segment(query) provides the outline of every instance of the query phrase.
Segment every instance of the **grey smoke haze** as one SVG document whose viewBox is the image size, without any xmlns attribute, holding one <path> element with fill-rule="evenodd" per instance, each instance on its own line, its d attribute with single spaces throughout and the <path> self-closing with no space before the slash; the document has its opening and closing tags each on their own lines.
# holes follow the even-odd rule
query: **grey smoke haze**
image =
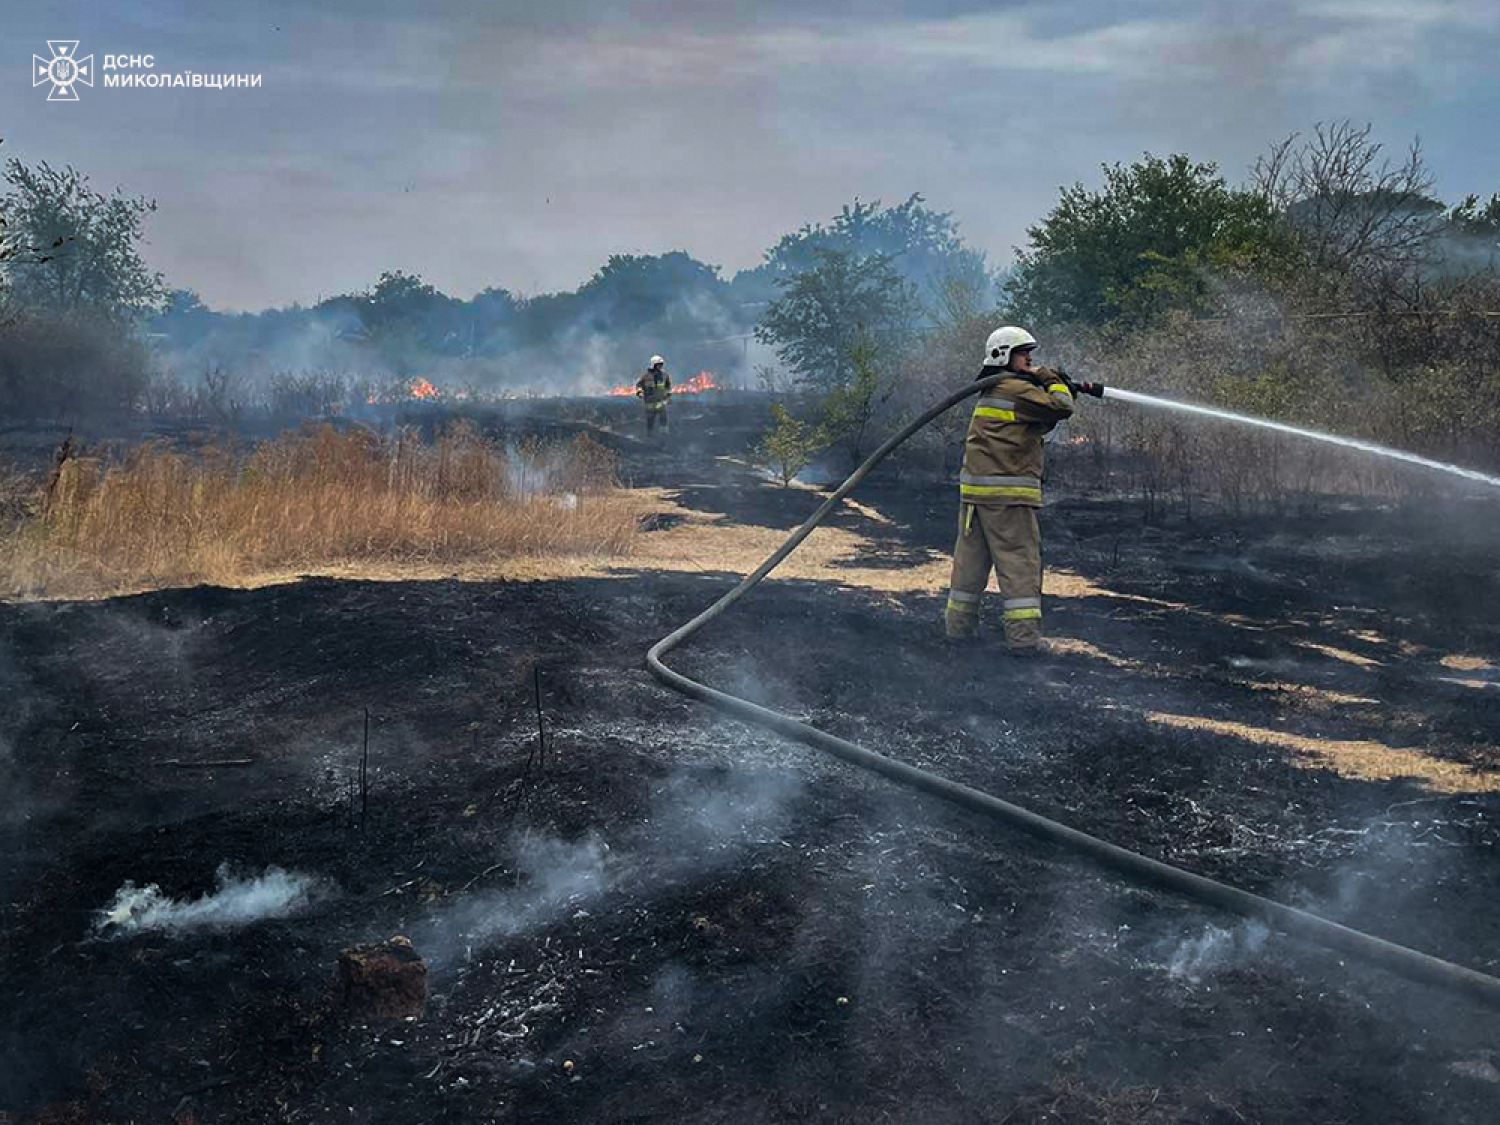
<svg viewBox="0 0 1500 1125">
<path fill-rule="evenodd" d="M 544 5 L 445 0 L 417 7 L 376 2 L 255 0 L 242 4 L 139 0 L 88 9 L 46 0 L 5 13 L 10 66 L 0 89 L 7 155 L 81 167 L 103 188 L 121 184 L 160 201 L 147 248 L 153 264 L 218 308 L 255 308 L 361 289 L 385 269 L 406 268 L 456 296 L 496 284 L 527 293 L 576 287 L 612 252 L 654 253 L 678 247 L 730 271 L 752 265 L 779 235 L 858 196 L 897 201 L 917 191 L 956 215 L 966 239 L 1001 265 L 1066 182 L 1094 180 L 1099 162 L 1183 150 L 1237 174 L 1270 140 L 1322 118 L 1369 120 L 1394 144 L 1421 133 L 1445 196 L 1500 188 L 1500 148 L 1478 142 L 1500 110 L 1492 66 L 1500 40 L 1500 9 L 1488 0 L 1280 0 L 1255 4 L 1177 0 L 1127 7 L 1095 0 L 989 5 L 960 1 L 727 5 L 579 0 Z M 79 103 L 51 103 L 26 78 L 27 56 L 53 38 L 79 38 L 82 53 L 153 52 L 159 71 L 263 72 L 260 91 L 82 90 Z"/>
</svg>

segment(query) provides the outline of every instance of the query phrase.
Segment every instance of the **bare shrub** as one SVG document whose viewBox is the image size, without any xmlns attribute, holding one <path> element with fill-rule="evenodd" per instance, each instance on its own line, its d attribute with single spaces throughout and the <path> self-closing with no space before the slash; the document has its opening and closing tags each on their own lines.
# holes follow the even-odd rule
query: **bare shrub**
<svg viewBox="0 0 1500 1125">
<path fill-rule="evenodd" d="M 1398 161 L 1387 158 L 1381 144 L 1371 139 L 1372 128 L 1345 121 L 1316 126 L 1311 136 L 1291 135 L 1258 160 L 1251 174 L 1256 187 L 1295 230 L 1313 271 L 1321 277 L 1343 276 L 1370 287 L 1407 273 L 1427 258 L 1444 209 L 1429 196 L 1434 181 L 1416 141 Z"/>
<path fill-rule="evenodd" d="M 60 595 L 203 581 L 231 583 L 280 570 L 361 563 L 482 563 L 519 555 L 627 553 L 635 539 L 635 506 L 615 486 L 613 455 L 588 439 L 502 450 L 469 425 L 457 423 L 429 444 L 410 431 L 387 438 L 366 430 L 312 426 L 264 443 L 243 459 L 222 447 L 208 447 L 189 457 L 158 442 L 135 447 L 119 464 L 74 456 L 61 464 L 53 487 L 33 515 L 15 521 L 0 544 L 0 588 L 12 595 Z"/>
<path fill-rule="evenodd" d="M 338 373 L 322 371 L 281 371 L 272 374 L 267 385 L 266 408 L 273 419 L 288 421 L 312 420 L 339 414 L 350 399 L 350 381 Z"/>
<path fill-rule="evenodd" d="M 944 299 L 935 311 L 940 323 L 905 353 L 890 398 L 891 405 L 902 419 L 913 417 L 937 401 L 978 377 L 985 338 L 998 325 L 994 313 L 980 310 L 978 295 L 953 285 L 943 288 Z M 962 405 L 944 414 L 919 432 L 898 452 L 901 462 L 927 472 L 949 476 L 956 475 L 961 464 L 963 443 L 971 409 Z"/>
<path fill-rule="evenodd" d="M 244 413 L 247 405 L 247 393 L 244 379 L 237 370 L 218 363 L 205 364 L 198 390 L 198 415 L 221 424 L 232 424 L 238 421 Z"/>
</svg>

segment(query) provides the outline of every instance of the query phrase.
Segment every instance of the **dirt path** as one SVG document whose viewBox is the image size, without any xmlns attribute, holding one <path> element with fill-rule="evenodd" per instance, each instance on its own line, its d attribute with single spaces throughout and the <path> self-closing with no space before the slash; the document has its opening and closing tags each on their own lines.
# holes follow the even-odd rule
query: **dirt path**
<svg viewBox="0 0 1500 1125">
<path fill-rule="evenodd" d="M 676 450 L 628 462 L 661 508 L 636 559 L 553 581 L 320 579 L 254 590 L 180 589 L 97 603 L 0 606 L 0 749 L 0 996 L 0 1109 L 17 1121 L 429 1121 L 826 1120 L 1490 1122 L 1500 1095 L 1500 1017 L 1134 887 L 665 694 L 641 669 L 646 645 L 705 604 L 813 507 L 814 496 L 767 486 L 720 457 L 736 449 L 682 435 Z M 1135 848 L 1492 972 L 1499 971 L 1500 601 L 1490 520 L 1331 508 L 1295 520 L 1145 528 L 1132 504 L 1065 496 L 1048 514 L 1049 628 L 1062 652 L 1047 665 L 1016 667 L 991 643 L 955 652 L 938 639 L 942 562 L 953 516 L 948 488 L 877 481 L 788 578 L 771 583 L 680 657 L 683 670 Z M 221 862 L 248 877 L 274 866 L 310 882 L 288 914 L 244 924 L 195 925 L 192 911 L 158 912 L 179 925 L 90 938 L 97 915 L 129 880 L 185 902 L 214 891 Z M 329 998 L 340 948 L 405 932 L 431 963 L 432 997 L 421 1020 L 380 1026 L 342 1017 Z M 372 715 L 372 787 L 366 824 L 349 807 L 366 706 Z M 531 682 L 540 664 L 548 755 L 538 768 Z"/>
</svg>

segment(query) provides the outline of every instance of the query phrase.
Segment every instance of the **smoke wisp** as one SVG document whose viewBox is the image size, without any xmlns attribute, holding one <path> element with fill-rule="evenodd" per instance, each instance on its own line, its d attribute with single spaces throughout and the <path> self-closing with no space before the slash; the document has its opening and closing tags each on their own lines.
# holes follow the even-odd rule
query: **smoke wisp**
<svg viewBox="0 0 1500 1125">
<path fill-rule="evenodd" d="M 1165 960 L 1165 967 L 1170 977 L 1194 982 L 1256 956 L 1261 952 L 1270 934 L 1269 929 L 1262 923 L 1253 920 L 1228 930 L 1209 923 L 1200 934 L 1182 940 Z"/>
<path fill-rule="evenodd" d="M 514 842 L 515 885 L 512 889 L 471 897 L 431 922 L 417 942 L 431 960 L 440 964 L 493 939 L 510 936 L 553 921 L 570 908 L 578 908 L 602 895 L 612 883 L 612 874 L 607 865 L 609 846 L 594 835 L 573 843 L 554 838 L 523 835 Z"/>
<path fill-rule="evenodd" d="M 111 903 L 97 914 L 94 928 L 96 936 L 115 937 L 147 931 L 179 933 L 205 929 L 229 929 L 272 919 L 288 917 L 303 910 L 329 889 L 321 878 L 288 872 L 274 865 L 258 876 L 236 877 L 225 863 L 216 870 L 216 890 L 195 900 L 174 899 L 164 894 L 156 883 L 140 887 L 128 880 L 119 890 Z"/>
<path fill-rule="evenodd" d="M 662 787 L 647 818 L 612 845 L 594 834 L 575 841 L 522 834 L 512 839 L 513 856 L 507 864 L 515 884 L 508 889 L 474 895 L 431 919 L 413 938 L 431 961 L 439 964 L 465 956 L 489 942 L 539 928 L 620 890 L 646 895 L 689 875 L 696 876 L 732 862 L 746 847 L 780 837 L 801 787 L 800 780 L 786 774 L 731 773 L 711 781 L 687 773 L 672 775 Z"/>
</svg>

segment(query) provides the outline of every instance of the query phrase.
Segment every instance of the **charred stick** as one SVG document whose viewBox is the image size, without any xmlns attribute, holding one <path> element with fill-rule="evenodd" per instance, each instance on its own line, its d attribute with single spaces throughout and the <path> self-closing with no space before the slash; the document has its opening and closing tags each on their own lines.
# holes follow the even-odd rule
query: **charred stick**
<svg viewBox="0 0 1500 1125">
<path fill-rule="evenodd" d="M 368 780 L 370 719 L 368 706 L 364 710 L 363 744 L 359 774 L 361 801 L 361 830 L 363 830 L 368 816 L 368 795 L 369 789 Z"/>
<path fill-rule="evenodd" d="M 538 664 L 533 666 L 534 699 L 538 728 L 537 741 L 529 751 L 519 779 L 519 784 L 514 803 L 518 806 L 525 797 L 534 761 L 539 771 L 544 767 L 544 736 L 543 715 L 541 703 L 541 691 L 540 668 Z"/>
<path fill-rule="evenodd" d="M 68 433 L 56 452 L 54 468 L 47 485 L 45 493 L 45 503 L 49 508 L 52 503 L 66 463 L 72 457 L 73 447 L 73 430 L 70 425 Z"/>
<path fill-rule="evenodd" d="M 160 764 L 179 768 L 207 768 L 248 766 L 255 764 L 256 760 L 251 758 L 242 758 L 192 761 L 174 758 L 165 760 Z"/>
<path fill-rule="evenodd" d="M 544 768 L 545 762 L 545 747 L 541 688 L 540 665 L 536 664 L 533 669 L 534 675 L 535 704 L 538 728 L 538 741 L 537 746 L 538 768 Z"/>
</svg>

